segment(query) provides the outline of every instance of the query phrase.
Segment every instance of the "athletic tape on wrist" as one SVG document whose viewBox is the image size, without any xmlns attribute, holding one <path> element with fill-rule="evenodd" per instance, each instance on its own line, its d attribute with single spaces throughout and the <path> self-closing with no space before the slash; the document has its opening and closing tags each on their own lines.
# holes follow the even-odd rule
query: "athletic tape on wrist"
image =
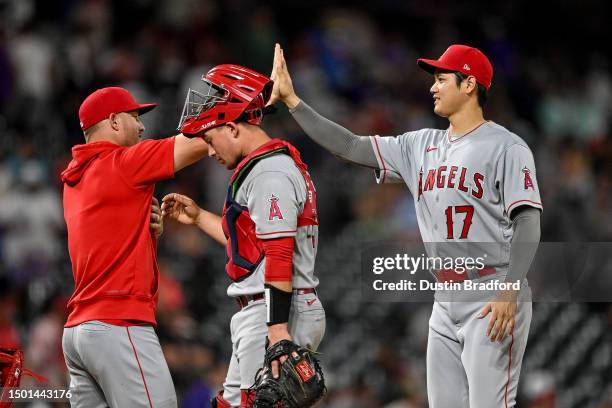
<svg viewBox="0 0 612 408">
<path fill-rule="evenodd" d="M 281 323 L 288 323 L 293 292 L 286 292 L 275 287 L 269 284 L 265 284 L 265 297 L 267 312 L 267 324 L 268 326 Z"/>
</svg>

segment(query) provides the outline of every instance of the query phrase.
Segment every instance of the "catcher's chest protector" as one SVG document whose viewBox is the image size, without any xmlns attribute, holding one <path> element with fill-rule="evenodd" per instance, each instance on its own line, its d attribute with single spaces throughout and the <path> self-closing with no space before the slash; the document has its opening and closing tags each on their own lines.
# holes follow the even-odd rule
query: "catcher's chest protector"
<svg viewBox="0 0 612 408">
<path fill-rule="evenodd" d="M 272 155 L 279 154 L 287 154 L 291 157 L 304 178 L 307 188 L 307 199 L 304 205 L 304 209 L 298 217 L 297 223 L 298 227 L 318 224 L 316 205 L 316 193 L 311 179 L 307 171 L 307 166 L 302 162 L 298 151 L 290 144 L 281 140 L 273 139 L 244 158 L 234 172 L 230 181 L 222 215 L 222 227 L 227 240 L 226 249 L 226 272 L 231 279 L 236 282 L 243 280 L 253 273 L 264 257 L 263 246 L 260 239 L 256 235 L 256 226 L 249 213 L 248 208 L 235 201 L 236 194 L 241 184 L 257 162 Z"/>
<path fill-rule="evenodd" d="M 10 348 L 0 347 L 0 408 L 10 408 L 12 404 L 9 392 L 10 388 L 18 388 L 19 386 L 22 375 L 28 375 L 34 378 L 39 382 L 47 382 L 47 379 L 37 374 L 26 368 L 23 368 L 23 362 L 24 358 L 21 350 L 14 348 Z"/>
</svg>

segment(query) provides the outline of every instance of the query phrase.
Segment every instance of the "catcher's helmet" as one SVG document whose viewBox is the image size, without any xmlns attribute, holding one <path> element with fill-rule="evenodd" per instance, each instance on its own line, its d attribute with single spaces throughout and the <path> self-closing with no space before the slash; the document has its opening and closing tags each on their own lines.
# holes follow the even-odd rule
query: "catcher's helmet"
<svg viewBox="0 0 612 408">
<path fill-rule="evenodd" d="M 193 135 L 228 122 L 246 121 L 251 124 L 259 125 L 263 119 L 265 105 L 269 99 L 272 91 L 273 81 L 268 77 L 250 69 L 238 65 L 224 64 L 213 68 L 201 78 L 205 84 L 202 92 L 189 88 L 178 128 L 184 135 Z"/>
</svg>

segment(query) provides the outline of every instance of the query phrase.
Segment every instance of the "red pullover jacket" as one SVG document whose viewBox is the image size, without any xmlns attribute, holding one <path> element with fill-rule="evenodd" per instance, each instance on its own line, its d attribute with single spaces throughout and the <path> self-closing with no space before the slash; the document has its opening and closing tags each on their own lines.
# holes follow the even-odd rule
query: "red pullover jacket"
<svg viewBox="0 0 612 408">
<path fill-rule="evenodd" d="M 104 141 L 75 146 L 72 150 L 73 159 L 62 173 L 64 214 L 68 232 L 68 244 L 75 283 L 75 290 L 68 304 L 68 318 L 65 327 L 71 327 L 89 320 L 109 320 L 123 322 L 140 322 L 156 325 L 155 315 L 158 293 L 158 269 L 156 259 L 156 238 L 149 228 L 151 203 L 156 181 L 174 177 L 174 138 L 159 140 L 147 140 L 130 147 L 125 147 Z"/>
</svg>

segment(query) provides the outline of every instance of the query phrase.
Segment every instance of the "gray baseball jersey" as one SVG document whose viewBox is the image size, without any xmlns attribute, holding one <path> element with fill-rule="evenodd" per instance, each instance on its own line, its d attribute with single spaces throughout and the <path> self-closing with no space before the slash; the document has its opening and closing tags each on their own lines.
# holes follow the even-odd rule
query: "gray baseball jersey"
<svg viewBox="0 0 612 408">
<path fill-rule="evenodd" d="M 493 122 L 485 122 L 474 130 L 454 140 L 450 140 L 448 131 L 427 129 L 406 133 L 397 137 L 370 137 L 378 164 L 377 179 L 379 183 L 405 181 L 414 198 L 420 232 L 427 247 L 429 256 L 459 255 L 439 252 L 478 248 L 474 243 L 485 242 L 501 243 L 507 245 L 482 245 L 476 250 L 486 253 L 487 264 L 505 270 L 509 262 L 509 252 L 513 231 L 510 216 L 515 208 L 524 205 L 542 209 L 533 157 L 529 148 L 521 138 Z M 485 335 L 489 319 L 477 319 L 476 315 L 490 299 L 480 299 L 470 302 L 454 302 L 455 294 L 446 292 L 446 301 L 436 301 L 430 318 L 427 360 L 429 406 L 433 408 L 458 407 L 483 408 L 514 405 L 520 371 L 531 319 L 531 292 L 524 280 L 513 335 L 505 338 L 502 343 L 489 341 Z M 469 242 L 470 246 L 448 246 L 448 242 Z M 493 279 L 494 274 L 477 280 Z"/>
<path fill-rule="evenodd" d="M 542 209 L 533 157 L 529 148 L 521 138 L 495 123 L 485 122 L 479 127 L 459 138 L 451 141 L 447 130 L 425 129 L 403 134 L 397 137 L 371 137 L 371 141 L 378 163 L 377 179 L 379 183 L 405 182 L 414 198 L 419 228 L 423 241 L 427 243 L 466 242 L 490 242 L 510 244 L 513 232 L 510 216 L 515 208 L 524 205 Z M 479 248 L 487 252 L 487 266 L 507 266 L 509 261 L 509 245 L 489 246 Z M 441 256 L 446 254 L 430 253 L 429 256 Z"/>
<path fill-rule="evenodd" d="M 295 236 L 295 243 L 293 259 L 293 279 L 292 283 L 294 288 L 315 288 L 318 284 L 318 279 L 314 274 L 314 269 L 318 240 L 318 226 L 297 226 L 297 216 L 301 213 L 308 198 L 305 179 L 289 155 L 277 154 L 258 161 L 248 174 L 236 193 L 235 201 L 241 205 L 247 207 L 250 215 L 256 226 L 257 238 L 266 239 Z M 265 257 L 253 274 L 239 282 L 233 282 L 229 287 L 227 293 L 231 297 L 264 292 Z"/>
<path fill-rule="evenodd" d="M 315 288 L 318 284 L 318 278 L 313 274 L 318 241 L 318 226 L 298 226 L 297 216 L 302 213 L 306 201 L 314 198 L 308 197 L 306 182 L 290 156 L 283 154 L 275 154 L 256 163 L 236 192 L 235 201 L 241 205 L 247 207 L 251 218 L 255 222 L 257 238 L 266 239 L 285 237 L 295 237 L 292 284 L 294 288 Z M 265 353 L 265 344 L 267 336 L 266 309 L 264 299 L 252 302 L 235 314 L 231 322 L 232 356 L 224 385 L 224 399 L 233 407 L 241 406 L 241 391 L 251 387 L 258 369 L 262 367 Z M 295 342 L 316 350 L 325 332 L 325 314 L 322 304 L 315 293 L 301 294 L 294 292 L 288 325 L 289 332 Z M 265 257 L 253 274 L 239 282 L 233 282 L 229 287 L 227 292 L 230 297 L 264 292 Z"/>
</svg>

